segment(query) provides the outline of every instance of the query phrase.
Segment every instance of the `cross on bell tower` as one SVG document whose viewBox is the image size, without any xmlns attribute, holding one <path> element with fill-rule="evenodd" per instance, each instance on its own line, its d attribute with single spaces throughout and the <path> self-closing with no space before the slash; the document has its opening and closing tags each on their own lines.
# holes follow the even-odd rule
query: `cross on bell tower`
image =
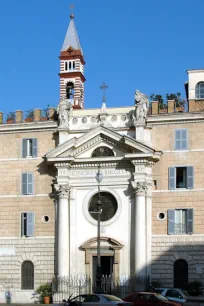
<svg viewBox="0 0 204 306">
<path fill-rule="evenodd" d="M 66 99 L 70 99 L 73 104 L 73 108 L 80 108 L 80 109 L 84 108 L 84 84 L 85 80 L 84 73 L 84 67 L 85 63 L 82 50 L 76 29 L 74 21 L 74 16 L 73 11 L 74 7 L 72 4 L 70 7 L 71 12 L 70 17 L 70 22 L 68 28 L 62 48 L 60 54 L 60 74 L 59 72 L 60 80 L 60 98 L 64 97 Z"/>
</svg>

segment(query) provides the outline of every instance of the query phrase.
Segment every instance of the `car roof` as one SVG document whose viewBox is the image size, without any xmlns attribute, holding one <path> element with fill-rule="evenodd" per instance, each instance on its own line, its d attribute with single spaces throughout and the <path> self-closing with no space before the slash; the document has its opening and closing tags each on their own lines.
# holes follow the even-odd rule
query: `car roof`
<svg viewBox="0 0 204 306">
<path fill-rule="evenodd" d="M 172 287 L 174 288 L 170 287 L 158 287 L 154 289 L 160 289 L 164 290 L 164 289 L 177 290 L 183 290 L 179 288 L 176 288 Z"/>
<path fill-rule="evenodd" d="M 153 292 L 136 292 L 132 294 L 148 294 L 157 295 L 157 293 Z"/>
</svg>

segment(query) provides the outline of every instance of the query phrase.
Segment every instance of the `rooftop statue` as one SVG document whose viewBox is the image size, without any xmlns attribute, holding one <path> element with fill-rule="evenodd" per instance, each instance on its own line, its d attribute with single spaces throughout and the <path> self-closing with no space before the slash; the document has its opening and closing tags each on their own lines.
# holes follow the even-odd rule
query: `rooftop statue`
<svg viewBox="0 0 204 306">
<path fill-rule="evenodd" d="M 138 90 L 136 90 L 135 93 L 135 97 L 136 115 L 136 120 L 139 121 L 145 121 L 147 116 L 147 114 L 149 107 L 149 103 L 148 96 L 142 93 Z"/>
<path fill-rule="evenodd" d="M 60 98 L 60 101 L 57 108 L 57 112 L 59 121 L 59 127 L 68 127 L 69 123 L 69 113 L 72 106 L 72 103 L 65 99 L 64 95 L 63 97 Z"/>
</svg>

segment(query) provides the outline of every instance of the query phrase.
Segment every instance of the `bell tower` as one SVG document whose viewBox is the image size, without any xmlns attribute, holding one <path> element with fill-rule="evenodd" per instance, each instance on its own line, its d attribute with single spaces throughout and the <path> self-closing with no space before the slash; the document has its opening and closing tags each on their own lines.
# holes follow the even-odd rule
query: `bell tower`
<svg viewBox="0 0 204 306">
<path fill-rule="evenodd" d="M 85 80 L 84 73 L 84 67 L 85 63 L 83 53 L 77 33 L 74 21 L 74 16 L 72 13 L 70 16 L 70 22 L 60 54 L 60 74 L 59 72 L 60 80 L 60 98 L 65 97 L 65 99 L 71 100 L 73 104 L 73 108 L 78 109 L 76 108 L 83 109 L 84 107 L 84 84 Z"/>
</svg>

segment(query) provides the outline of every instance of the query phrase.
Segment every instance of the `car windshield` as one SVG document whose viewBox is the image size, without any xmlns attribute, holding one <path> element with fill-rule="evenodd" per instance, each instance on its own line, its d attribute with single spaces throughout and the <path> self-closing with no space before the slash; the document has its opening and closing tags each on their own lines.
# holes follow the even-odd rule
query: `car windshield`
<svg viewBox="0 0 204 306">
<path fill-rule="evenodd" d="M 119 298 L 115 296 L 109 295 L 102 295 L 109 301 L 118 301 L 122 302 L 123 301 Z"/>
<path fill-rule="evenodd" d="M 160 294 L 155 294 L 155 295 L 159 300 L 164 301 L 168 301 L 168 299 Z"/>
</svg>

